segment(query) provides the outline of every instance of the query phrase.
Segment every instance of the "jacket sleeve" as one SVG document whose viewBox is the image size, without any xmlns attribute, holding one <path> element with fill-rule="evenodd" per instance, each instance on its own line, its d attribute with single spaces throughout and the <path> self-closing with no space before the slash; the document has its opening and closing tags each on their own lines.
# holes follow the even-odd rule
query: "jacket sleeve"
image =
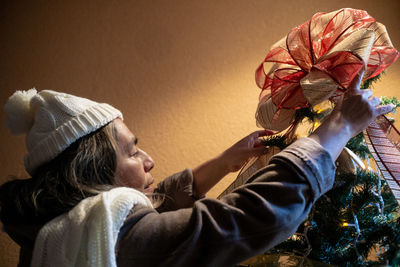
<svg viewBox="0 0 400 267">
<path fill-rule="evenodd" d="M 185 169 L 184 171 L 174 174 L 168 177 L 158 184 L 156 189 L 154 191 L 156 197 L 161 199 L 161 204 L 155 209 L 159 212 L 171 211 L 183 208 L 188 208 L 193 206 L 196 200 L 201 199 L 195 197 L 195 194 L 193 186 L 193 172 L 189 169 Z"/>
<path fill-rule="evenodd" d="M 128 217 L 121 229 L 117 246 L 117 260 L 119 266 L 232 266 L 254 256 L 264 252 L 291 236 L 306 217 L 310 210 L 313 203 L 323 194 L 332 187 L 334 178 L 335 166 L 331 157 L 318 143 L 308 138 L 302 138 L 272 158 L 268 166 L 259 171 L 244 185 L 219 200 L 207 198 L 196 201 L 192 207 L 163 213 L 159 213 L 153 209 L 136 206 Z"/>
</svg>

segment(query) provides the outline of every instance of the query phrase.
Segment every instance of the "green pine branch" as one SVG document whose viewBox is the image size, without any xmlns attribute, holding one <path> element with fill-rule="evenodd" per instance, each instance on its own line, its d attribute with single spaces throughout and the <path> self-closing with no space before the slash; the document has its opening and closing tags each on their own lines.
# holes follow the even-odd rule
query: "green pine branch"
<svg viewBox="0 0 400 267">
<path fill-rule="evenodd" d="M 362 132 L 357 135 L 353 137 L 347 142 L 346 147 L 350 149 L 352 151 L 362 159 L 372 158 L 372 155 L 369 150 L 367 146 L 364 141 L 364 137 Z"/>
<path fill-rule="evenodd" d="M 271 136 L 264 138 L 264 142 L 263 145 L 265 146 L 274 147 L 272 146 L 278 147 L 281 151 L 289 145 L 286 141 L 286 139 L 284 135 L 273 135 L 275 136 Z"/>
<path fill-rule="evenodd" d="M 375 83 L 380 80 L 382 76 L 385 73 L 383 72 L 382 72 L 376 76 L 369 79 L 365 81 L 361 84 L 360 89 L 366 89 L 370 88 L 373 83 Z"/>
</svg>

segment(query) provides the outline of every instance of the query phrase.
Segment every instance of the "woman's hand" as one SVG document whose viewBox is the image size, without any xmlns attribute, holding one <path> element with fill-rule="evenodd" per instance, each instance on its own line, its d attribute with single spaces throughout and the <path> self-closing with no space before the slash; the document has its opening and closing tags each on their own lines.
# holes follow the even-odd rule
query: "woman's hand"
<svg viewBox="0 0 400 267">
<path fill-rule="evenodd" d="M 341 97 L 332 113 L 309 137 L 320 143 L 331 155 L 335 161 L 350 138 L 362 131 L 378 116 L 389 112 L 395 107 L 391 104 L 382 106 L 379 105 L 379 99 L 373 96 L 371 90 L 360 90 L 360 84 L 364 71 L 361 71 L 353 80 L 346 93 Z"/>
<path fill-rule="evenodd" d="M 333 112 L 332 116 L 336 116 L 344 122 L 348 126 L 352 136 L 356 135 L 368 127 L 369 124 L 378 116 L 389 112 L 395 107 L 392 104 L 380 106 L 380 101 L 378 97 L 374 97 L 371 89 L 360 90 L 361 79 L 363 75 L 364 71 L 361 71 L 355 78 L 347 91 L 338 102 Z"/>
<path fill-rule="evenodd" d="M 222 153 L 219 157 L 221 164 L 225 168 L 227 172 L 235 172 L 241 169 L 248 159 L 252 157 L 259 156 L 266 152 L 266 149 L 263 145 L 263 141 L 261 137 L 274 134 L 273 132 L 268 130 L 260 130 L 252 133 L 239 141 Z"/>
<path fill-rule="evenodd" d="M 207 161 L 193 169 L 195 195 L 199 197 L 205 194 L 219 181 L 230 172 L 238 171 L 246 162 L 249 158 L 263 154 L 266 151 L 262 144 L 263 142 L 261 137 L 273 134 L 273 131 L 259 130 L 261 131 L 256 131 L 245 137 L 223 152 L 222 154 Z"/>
</svg>

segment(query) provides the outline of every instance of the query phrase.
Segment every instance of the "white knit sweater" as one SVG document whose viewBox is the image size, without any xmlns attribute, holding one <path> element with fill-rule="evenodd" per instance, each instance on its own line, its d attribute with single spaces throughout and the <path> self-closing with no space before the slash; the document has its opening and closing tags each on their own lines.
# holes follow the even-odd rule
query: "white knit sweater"
<svg viewBox="0 0 400 267">
<path fill-rule="evenodd" d="M 150 200 L 142 193 L 134 189 L 124 187 L 120 187 L 83 200 L 69 212 L 58 217 L 47 223 L 40 231 L 36 239 L 33 254 L 31 265 L 32 267 L 41 266 L 57 267 L 88 266 L 98 267 L 105 266 L 116 266 L 115 247 L 119 231 L 130 210 L 137 204 L 140 204 L 152 207 Z"/>
</svg>

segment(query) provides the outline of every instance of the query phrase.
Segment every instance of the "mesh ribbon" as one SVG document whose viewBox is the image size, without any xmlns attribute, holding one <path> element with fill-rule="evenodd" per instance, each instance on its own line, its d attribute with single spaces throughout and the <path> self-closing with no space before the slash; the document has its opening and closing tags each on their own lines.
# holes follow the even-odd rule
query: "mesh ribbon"
<svg viewBox="0 0 400 267">
<path fill-rule="evenodd" d="M 372 154 L 377 166 L 392 192 L 399 205 L 400 205 L 400 133 L 392 123 L 384 116 L 379 116 L 364 132 L 364 136 L 369 149 Z"/>
<path fill-rule="evenodd" d="M 387 32 L 385 26 L 377 22 L 365 11 L 346 8 L 328 13 L 317 13 L 308 21 L 290 31 L 288 35 L 272 46 L 270 51 L 260 66 L 256 69 L 256 83 L 262 90 L 260 94 L 256 116 L 257 122 L 263 128 L 280 131 L 285 129 L 293 122 L 296 109 L 313 106 L 345 92 L 355 76 L 362 68 L 366 69 L 363 80 L 369 79 L 377 75 L 395 61 L 399 55 L 398 51 L 393 47 Z"/>
</svg>

